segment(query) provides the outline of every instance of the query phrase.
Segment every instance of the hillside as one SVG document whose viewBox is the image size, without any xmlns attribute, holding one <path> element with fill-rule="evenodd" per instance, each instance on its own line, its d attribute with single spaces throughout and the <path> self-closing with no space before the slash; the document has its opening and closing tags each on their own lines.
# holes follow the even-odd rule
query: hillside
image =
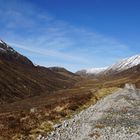
<svg viewBox="0 0 140 140">
<path fill-rule="evenodd" d="M 11 47 L 4 42 L 0 41 L 0 91 L 0 104 L 8 103 L 13 102 L 24 99 L 30 97 L 36 96 L 42 94 L 47 94 L 60 89 L 63 89 L 71 87 L 77 82 L 80 77 L 66 70 L 60 73 L 57 72 L 48 68 L 43 67 L 39 66 L 34 66 L 32 62 L 26 57 L 17 52 Z"/>
</svg>

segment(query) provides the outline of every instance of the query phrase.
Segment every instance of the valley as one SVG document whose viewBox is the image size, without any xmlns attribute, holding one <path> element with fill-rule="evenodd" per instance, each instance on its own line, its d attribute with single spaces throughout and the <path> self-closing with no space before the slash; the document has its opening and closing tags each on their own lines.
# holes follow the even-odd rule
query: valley
<svg viewBox="0 0 140 140">
<path fill-rule="evenodd" d="M 134 84 L 136 88 L 140 88 L 140 64 L 135 60 L 140 58 L 135 56 L 131 60 L 129 64 L 127 60 L 127 68 L 120 71 L 110 69 L 107 72 L 104 68 L 102 72 L 97 69 L 91 71 L 96 73 L 91 73 L 87 75 L 79 73 L 73 73 L 61 67 L 48 67 L 36 66 L 26 57 L 17 52 L 11 47 L 4 42 L 2 40 L 0 43 L 0 108 L 0 140 L 20 140 L 24 139 L 29 140 L 34 140 L 38 138 L 40 140 L 44 140 L 49 136 L 55 139 L 59 139 L 59 136 L 54 137 L 49 133 L 54 131 L 54 126 L 62 122 L 71 118 L 75 115 L 83 112 L 88 112 L 87 115 L 91 115 L 88 121 L 85 114 L 82 118 L 78 117 L 80 121 L 85 120 L 90 122 L 90 120 L 96 112 L 92 111 L 86 111 L 99 104 L 101 110 L 108 102 L 112 102 L 114 104 L 114 97 L 118 98 L 122 95 L 127 97 L 128 95 L 132 96 L 136 93 L 133 90 L 123 89 L 126 83 L 130 84 Z M 79 137 L 79 136 L 86 128 L 79 126 L 77 126 L 82 128 L 81 132 L 74 131 L 78 134 L 72 136 L 68 134 L 67 138 L 78 139 L 84 138 L 93 139 L 90 137 L 94 137 L 94 139 L 100 135 L 94 132 L 90 134 L 88 130 L 87 133 L 89 134 Z M 65 134 L 69 133 L 69 129 L 73 129 L 74 124 L 70 122 L 71 127 L 64 130 L 64 137 L 62 131 L 62 137 L 61 139 L 65 139 Z M 108 131 L 108 127 L 107 130 L 101 130 L 101 133 L 106 133 L 103 131 Z M 80 125 L 82 125 L 86 122 L 82 121 Z M 137 96 L 139 102 L 139 92 Z M 126 61 L 123 60 L 123 66 Z M 128 67 L 128 65 L 134 63 L 134 64 Z M 112 133 L 117 130 L 114 129 Z M 97 116 L 98 120 L 100 118 Z M 75 128 L 78 130 L 80 128 Z M 140 90 L 134 89 L 138 91 Z"/>
<path fill-rule="evenodd" d="M 0 0 L 0 93 L 0 140 L 140 140 L 140 27 L 140 0 L 45 0 Z"/>
</svg>

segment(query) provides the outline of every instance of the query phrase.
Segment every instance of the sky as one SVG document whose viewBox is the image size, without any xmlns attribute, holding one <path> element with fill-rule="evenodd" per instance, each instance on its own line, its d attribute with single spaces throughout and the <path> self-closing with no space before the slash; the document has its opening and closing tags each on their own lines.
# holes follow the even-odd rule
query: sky
<svg viewBox="0 0 140 140">
<path fill-rule="evenodd" d="M 132 56 L 140 53 L 140 0 L 0 0 L 0 38 L 6 42 L 16 50 L 30 59 L 36 64 L 48 67 L 53 66 L 58 66 L 67 68 L 69 70 L 74 72 L 81 69 L 88 68 L 104 67 L 109 66 L 123 58 Z"/>
</svg>

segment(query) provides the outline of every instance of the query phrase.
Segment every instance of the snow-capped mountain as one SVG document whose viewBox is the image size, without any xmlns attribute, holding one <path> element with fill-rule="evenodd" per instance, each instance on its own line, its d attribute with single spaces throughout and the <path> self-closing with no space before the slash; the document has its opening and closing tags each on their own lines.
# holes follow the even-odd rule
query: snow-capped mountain
<svg viewBox="0 0 140 140">
<path fill-rule="evenodd" d="M 106 70 L 107 68 L 108 67 L 104 67 L 102 68 L 95 68 L 87 69 L 86 72 L 88 74 L 99 74 Z"/>
<path fill-rule="evenodd" d="M 33 66 L 33 63 L 26 57 L 22 55 L 16 51 L 6 43 L 2 40 L 0 40 L 0 58 L 1 60 L 5 60 L 11 62 L 18 63 L 22 65 L 27 65 L 25 66 L 29 65 L 27 66 Z"/>
<path fill-rule="evenodd" d="M 131 56 L 133 57 L 123 59 L 111 66 L 107 69 L 105 70 L 108 71 L 115 71 L 120 72 L 128 69 L 138 65 L 140 64 L 140 55 L 134 55 L 136 56 Z"/>
<path fill-rule="evenodd" d="M 76 73 L 80 75 L 98 75 L 104 72 L 107 68 L 108 67 L 105 67 L 101 68 L 96 68 L 84 69 L 77 72 Z"/>
<path fill-rule="evenodd" d="M 136 55 L 129 58 L 126 58 L 121 60 L 109 67 L 99 68 L 94 68 L 81 70 L 77 72 L 76 73 L 80 75 L 86 76 L 95 75 L 95 76 L 98 75 L 104 75 L 108 74 L 111 75 L 109 74 L 119 73 L 123 71 L 127 70 L 134 67 L 138 65 L 140 65 L 140 55 Z"/>
<path fill-rule="evenodd" d="M 13 48 L 8 45 L 6 44 L 8 43 L 6 43 L 0 39 L 0 52 L 3 53 L 11 53 L 11 52 L 13 53 L 17 53 Z"/>
</svg>

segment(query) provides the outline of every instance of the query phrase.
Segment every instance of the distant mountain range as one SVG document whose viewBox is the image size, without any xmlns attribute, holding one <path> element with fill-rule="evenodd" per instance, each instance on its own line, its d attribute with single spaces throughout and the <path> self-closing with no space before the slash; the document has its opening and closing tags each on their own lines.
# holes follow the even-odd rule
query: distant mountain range
<svg viewBox="0 0 140 140">
<path fill-rule="evenodd" d="M 101 68 L 97 68 L 85 69 L 77 71 L 76 74 L 78 74 L 82 76 L 89 76 L 94 75 L 95 76 L 100 74 L 104 72 L 107 68 L 105 67 Z"/>
<path fill-rule="evenodd" d="M 123 59 L 109 67 L 103 68 L 94 68 L 81 70 L 76 72 L 78 74 L 84 76 L 107 76 L 119 74 L 125 72 L 123 71 L 128 71 L 128 70 L 133 68 L 135 67 L 139 67 L 140 65 L 140 55 L 134 55 L 136 56 L 131 56 L 133 57 Z"/>
<path fill-rule="evenodd" d="M 4 41 L 0 40 L 0 104 L 2 104 L 12 102 L 35 96 L 42 94 L 47 94 L 51 93 L 56 90 L 68 88 L 73 86 L 80 77 L 75 74 L 74 74 L 63 68 L 56 67 L 48 68 L 40 66 L 36 66 L 26 57 L 22 55 L 16 51 L 6 43 Z"/>
</svg>

